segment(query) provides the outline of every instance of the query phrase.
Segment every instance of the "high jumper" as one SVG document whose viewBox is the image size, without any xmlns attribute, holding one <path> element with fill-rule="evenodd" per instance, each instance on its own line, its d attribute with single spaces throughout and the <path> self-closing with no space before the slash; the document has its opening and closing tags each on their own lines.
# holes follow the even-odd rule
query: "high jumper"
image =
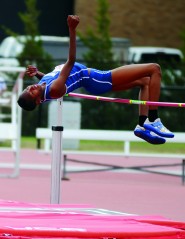
<svg viewBox="0 0 185 239">
<path fill-rule="evenodd" d="M 44 102 L 60 98 L 69 93 L 81 87 L 85 88 L 86 91 L 92 94 L 99 95 L 112 91 L 123 91 L 137 87 L 140 88 L 138 100 L 145 101 L 159 101 L 161 84 L 161 70 L 159 65 L 155 63 L 126 65 L 110 70 L 101 71 L 97 69 L 89 68 L 77 62 L 76 61 L 76 29 L 80 21 L 79 16 L 68 15 L 67 21 L 70 39 L 69 42 L 69 53 L 67 61 L 63 64 L 56 66 L 52 72 L 45 74 L 39 71 L 35 66 L 29 65 L 26 70 L 26 74 L 30 77 L 36 76 L 40 81 L 36 84 L 28 86 L 19 97 L 17 103 L 18 101 L 19 106 L 28 111 L 34 110 L 36 106 Z M 139 107 L 139 116 L 138 123 L 134 131 L 134 134 L 139 137 L 152 144 L 163 144 L 166 142 L 166 138 L 173 138 L 174 134 L 163 125 L 158 115 L 158 105 L 150 105 L 150 106 L 141 104 Z"/>
</svg>

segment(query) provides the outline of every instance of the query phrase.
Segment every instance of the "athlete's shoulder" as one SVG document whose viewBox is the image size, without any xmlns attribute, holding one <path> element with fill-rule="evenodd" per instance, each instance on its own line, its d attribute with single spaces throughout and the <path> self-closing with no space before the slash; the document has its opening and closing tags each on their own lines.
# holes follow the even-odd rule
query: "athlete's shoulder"
<svg viewBox="0 0 185 239">
<path fill-rule="evenodd" d="M 54 71 L 61 71 L 64 66 L 64 64 L 59 64 L 61 65 L 57 65 L 54 69 Z"/>
</svg>

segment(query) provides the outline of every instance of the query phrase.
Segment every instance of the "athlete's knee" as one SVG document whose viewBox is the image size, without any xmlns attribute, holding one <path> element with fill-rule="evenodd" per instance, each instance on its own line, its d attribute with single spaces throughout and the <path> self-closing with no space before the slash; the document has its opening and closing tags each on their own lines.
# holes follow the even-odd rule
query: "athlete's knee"
<svg viewBox="0 0 185 239">
<path fill-rule="evenodd" d="M 155 74 L 159 76 L 160 78 L 162 74 L 161 72 L 161 68 L 159 64 L 155 63 L 150 63 L 150 67 L 153 75 L 154 74 Z"/>
<path fill-rule="evenodd" d="M 149 87 L 148 86 L 150 83 L 150 77 L 145 77 L 141 78 L 139 82 L 139 86 L 143 88 L 145 87 Z"/>
</svg>

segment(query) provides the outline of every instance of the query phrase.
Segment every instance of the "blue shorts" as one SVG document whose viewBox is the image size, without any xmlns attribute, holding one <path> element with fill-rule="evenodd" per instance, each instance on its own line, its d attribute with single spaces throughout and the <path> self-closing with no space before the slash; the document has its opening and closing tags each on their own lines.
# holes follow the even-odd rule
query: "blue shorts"
<svg viewBox="0 0 185 239">
<path fill-rule="evenodd" d="M 84 78 L 82 82 L 82 86 L 89 92 L 96 95 L 99 94 L 103 94 L 112 90 L 112 80 L 111 71 L 102 71 L 91 68 L 89 77 Z"/>
</svg>

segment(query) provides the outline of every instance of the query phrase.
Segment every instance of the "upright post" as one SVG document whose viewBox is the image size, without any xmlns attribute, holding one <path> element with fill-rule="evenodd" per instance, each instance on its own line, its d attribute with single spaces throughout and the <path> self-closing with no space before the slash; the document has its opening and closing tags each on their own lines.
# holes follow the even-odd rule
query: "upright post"
<svg viewBox="0 0 185 239">
<path fill-rule="evenodd" d="M 13 177 L 17 177 L 19 175 L 20 167 L 20 155 L 21 139 L 21 135 L 22 117 L 22 111 L 20 107 L 17 107 L 15 92 L 16 92 L 16 88 L 13 89 L 12 102 L 12 123 L 16 125 L 17 125 L 17 135 L 16 146 L 15 144 L 12 146 L 16 148 L 16 156 L 15 171 L 13 175 Z M 18 75 L 17 84 L 13 87 L 17 87 L 17 95 L 18 97 L 21 93 L 23 89 L 23 80 L 25 72 L 25 68 L 24 71 L 20 72 L 19 77 Z M 16 116 L 17 114 L 17 118 Z"/>
<path fill-rule="evenodd" d="M 63 127 L 61 126 L 62 122 L 62 103 L 63 99 L 62 98 L 57 100 L 57 126 L 52 126 L 52 155 L 51 174 L 51 198 L 50 200 L 51 204 L 58 204 L 60 203 L 61 189 L 61 167 L 62 147 L 62 137 Z"/>
</svg>

